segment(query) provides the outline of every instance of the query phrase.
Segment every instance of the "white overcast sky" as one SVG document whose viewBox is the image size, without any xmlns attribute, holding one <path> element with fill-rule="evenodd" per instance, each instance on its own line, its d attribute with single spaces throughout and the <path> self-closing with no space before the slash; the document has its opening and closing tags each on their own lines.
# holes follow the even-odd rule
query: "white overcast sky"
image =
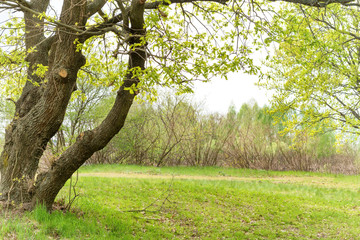
<svg viewBox="0 0 360 240">
<path fill-rule="evenodd" d="M 195 83 L 194 94 L 194 99 L 196 102 L 203 103 L 205 110 L 209 112 L 213 112 L 226 113 L 230 105 L 234 105 L 236 110 L 238 111 L 243 103 L 248 102 L 253 99 L 261 106 L 269 103 L 269 99 L 271 96 L 266 90 L 262 89 L 255 85 L 258 81 L 258 77 L 245 74 L 238 72 L 240 73 L 230 73 L 228 76 L 228 80 L 220 79 L 214 79 L 210 82 L 206 83 L 199 82 Z"/>
<path fill-rule="evenodd" d="M 210 82 L 205 83 L 196 81 L 194 91 L 194 100 L 197 102 L 202 103 L 207 112 L 216 112 L 224 114 L 226 113 L 231 105 L 235 106 L 235 110 L 239 111 L 242 104 L 255 100 L 259 106 L 268 105 L 272 95 L 271 92 L 259 87 L 255 84 L 259 82 L 259 77 L 255 75 L 249 75 L 240 71 L 236 73 L 228 73 L 228 80 L 219 78 L 215 78 Z M 261 71 L 265 72 L 267 69 L 264 65 L 264 61 L 266 56 L 273 53 L 275 46 L 271 47 L 260 49 L 252 54 L 252 58 L 256 66 L 261 66 Z"/>
</svg>

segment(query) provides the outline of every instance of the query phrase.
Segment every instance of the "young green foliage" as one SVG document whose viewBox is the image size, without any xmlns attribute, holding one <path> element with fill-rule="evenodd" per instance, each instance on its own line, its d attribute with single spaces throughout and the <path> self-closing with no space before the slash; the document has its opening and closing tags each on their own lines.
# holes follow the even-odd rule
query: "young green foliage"
<svg viewBox="0 0 360 240">
<path fill-rule="evenodd" d="M 270 70 L 265 76 L 260 85 L 274 92 L 273 103 L 277 111 L 283 112 L 294 111 L 299 112 L 286 120 L 288 130 L 295 130 L 300 128 L 310 128 L 310 135 L 325 129 L 339 129 L 345 132 L 349 131 L 357 134 L 360 123 L 360 117 L 358 113 L 360 92 L 359 93 L 360 81 L 359 75 L 360 59 L 360 43 L 357 31 L 360 21 L 357 7 L 347 9 L 337 5 L 332 5 L 324 9 L 307 8 L 288 4 L 279 9 L 278 15 L 274 15 L 273 22 L 274 35 L 269 38 L 277 43 L 274 56 L 266 63 Z"/>
</svg>

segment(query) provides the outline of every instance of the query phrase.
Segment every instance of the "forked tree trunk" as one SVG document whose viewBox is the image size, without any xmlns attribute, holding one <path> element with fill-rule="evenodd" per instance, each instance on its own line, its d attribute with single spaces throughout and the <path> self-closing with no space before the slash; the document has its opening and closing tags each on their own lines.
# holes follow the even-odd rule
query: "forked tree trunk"
<svg viewBox="0 0 360 240">
<path fill-rule="evenodd" d="M 41 26 L 43 22 L 31 14 L 25 14 L 27 32 L 26 37 L 26 48 L 36 47 L 37 51 L 28 56 L 29 68 L 28 78 L 39 83 L 41 87 L 36 87 L 30 83 L 25 86 L 22 95 L 16 104 L 16 113 L 13 120 L 6 130 L 5 145 L 0 158 L 0 164 L 1 180 L 0 184 L 1 200 L 16 204 L 27 203 L 32 207 L 37 203 L 44 204 L 50 210 L 58 192 L 72 175 L 94 152 L 104 148 L 114 135 L 118 133 L 122 127 L 135 96 L 135 95 L 124 89 L 138 83 L 138 79 L 132 77 L 132 70 L 127 74 L 123 86 L 119 89 L 114 105 L 105 120 L 95 129 L 82 133 L 77 139 L 75 143 L 71 146 L 56 160 L 48 171 L 36 176 L 39 160 L 52 136 L 54 136 L 62 124 L 68 103 L 75 86 L 78 72 L 85 62 L 85 59 L 74 43 L 78 37 L 75 32 L 68 29 L 59 28 L 55 36 L 45 39 Z M 89 14 L 86 4 L 87 0 L 64 0 L 60 21 L 70 26 L 84 26 Z M 145 34 L 143 17 L 144 7 L 144 1 L 133 0 L 130 15 L 131 28 L 136 36 L 130 39 L 131 43 L 141 43 L 140 37 Z M 144 69 L 146 57 L 144 47 L 139 46 L 129 54 L 129 69 L 136 67 Z M 33 67 L 40 63 L 49 68 L 46 77 L 47 83 L 32 74 Z M 40 4 L 37 11 L 42 12 L 46 10 L 50 0 L 35 0 L 32 2 Z M 79 39 L 82 43 L 86 40 L 84 36 Z"/>
</svg>

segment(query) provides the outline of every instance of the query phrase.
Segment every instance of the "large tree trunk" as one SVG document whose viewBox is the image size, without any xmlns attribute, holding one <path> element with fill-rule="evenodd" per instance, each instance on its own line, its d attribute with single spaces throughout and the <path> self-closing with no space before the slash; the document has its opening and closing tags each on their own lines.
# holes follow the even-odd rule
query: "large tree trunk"
<svg viewBox="0 0 360 240">
<path fill-rule="evenodd" d="M 50 52 L 42 32 L 38 33 L 39 27 L 43 22 L 25 12 L 26 26 L 26 48 L 28 49 L 36 46 L 37 51 L 28 56 L 29 66 L 28 77 L 33 82 L 37 82 L 40 86 L 35 85 L 29 81 L 24 88 L 22 95 L 16 104 L 16 113 L 12 123 L 6 128 L 5 144 L 0 163 L 1 177 L 0 190 L 2 194 L 1 197 L 15 203 L 28 202 L 32 199 L 32 194 L 29 190 L 33 183 L 39 160 L 49 140 L 57 131 L 62 123 L 68 103 L 75 85 L 78 71 L 85 62 L 81 53 L 76 51 L 76 46 L 74 43 L 76 35 L 60 29 L 53 39 Z M 73 25 L 84 22 L 86 6 L 86 1 L 82 0 L 74 0 L 72 1 L 65 1 L 61 21 L 69 25 Z M 43 79 L 33 74 L 34 68 L 38 64 L 50 67 L 46 77 L 48 83 L 44 83 Z M 44 11 L 47 7 L 49 1 L 39 0 L 39 11 Z"/>
<path fill-rule="evenodd" d="M 48 171 L 39 175 L 35 176 L 40 158 L 44 151 L 49 140 L 55 135 L 62 123 L 70 97 L 75 87 L 78 72 L 85 62 L 85 58 L 77 49 L 75 42 L 78 37 L 75 32 L 59 27 L 55 36 L 45 39 L 41 25 L 42 21 L 30 14 L 25 13 L 26 25 L 26 49 L 36 46 L 37 51 L 26 58 L 29 63 L 28 78 L 35 82 L 39 83 L 40 87 L 27 83 L 20 98 L 16 104 L 16 114 L 13 120 L 6 130 L 5 145 L 0 158 L 0 166 L 1 180 L 0 184 L 1 200 L 16 204 L 31 203 L 32 208 L 36 203 L 44 204 L 50 209 L 59 191 L 76 170 L 95 152 L 105 147 L 115 134 L 119 132 L 123 125 L 135 95 L 125 89 L 138 83 L 138 79 L 133 77 L 132 71 L 129 71 L 123 85 L 119 90 L 113 107 L 103 122 L 95 129 L 82 133 L 77 139 L 75 143 L 71 146 L 56 160 Z M 93 14 L 92 8 L 87 7 L 87 0 L 64 0 L 60 21 L 70 26 L 84 26 L 89 14 Z M 131 37 L 130 42 L 134 44 L 141 43 L 141 37 L 145 34 L 143 17 L 144 7 L 144 1 L 133 0 L 129 17 L 131 24 L 131 29 L 136 37 Z M 146 57 L 144 46 L 138 46 L 129 53 L 129 69 L 136 67 L 144 69 Z M 40 77 L 33 75 L 34 68 L 38 63 L 48 67 L 46 82 Z M 35 10 L 42 13 L 47 7 L 49 0 L 32 0 L 33 6 L 40 6 Z M 101 0 L 92 2 L 104 5 L 106 1 Z M 79 42 L 84 42 L 86 37 L 82 37 Z"/>
</svg>

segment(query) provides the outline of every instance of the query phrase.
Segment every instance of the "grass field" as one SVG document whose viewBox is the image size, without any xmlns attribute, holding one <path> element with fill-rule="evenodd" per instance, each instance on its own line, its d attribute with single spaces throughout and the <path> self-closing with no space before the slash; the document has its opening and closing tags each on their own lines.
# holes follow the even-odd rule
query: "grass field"
<svg viewBox="0 0 360 240">
<path fill-rule="evenodd" d="M 360 177 L 300 172 L 274 172 L 254 170 L 230 169 L 209 167 L 203 168 L 173 167 L 162 168 L 115 165 L 104 166 L 88 166 L 80 168 L 79 177 L 75 188 L 78 195 L 72 207 L 72 212 L 64 214 L 58 210 L 50 214 L 40 207 L 31 212 L 18 216 L 5 211 L 0 218 L 0 239 L 360 239 Z M 58 199 L 68 201 L 69 183 L 60 193 Z M 74 175 L 72 185 L 77 181 Z"/>
</svg>

